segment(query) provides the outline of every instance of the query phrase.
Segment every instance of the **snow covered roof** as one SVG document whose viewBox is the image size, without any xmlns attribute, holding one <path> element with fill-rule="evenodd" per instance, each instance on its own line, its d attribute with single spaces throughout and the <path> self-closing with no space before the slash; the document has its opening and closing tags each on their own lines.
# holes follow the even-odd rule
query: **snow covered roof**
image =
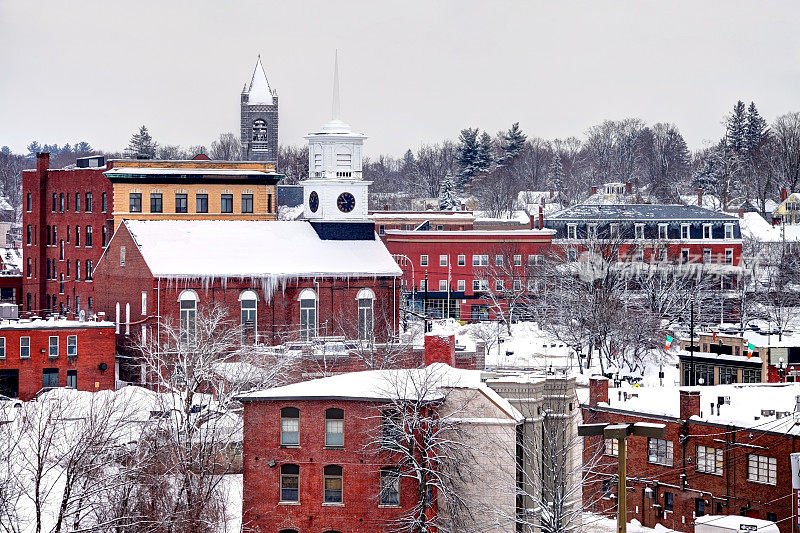
<svg viewBox="0 0 800 533">
<path fill-rule="evenodd" d="M 695 416 L 693 420 L 722 424 L 731 424 L 740 427 L 800 435 L 800 427 L 796 424 L 793 416 L 796 404 L 796 396 L 800 395 L 800 383 L 752 383 L 740 384 L 690 387 L 626 387 L 622 389 L 611 389 L 609 393 L 610 404 L 599 403 L 600 407 L 608 407 L 624 411 L 668 417 L 676 419 L 680 417 L 680 397 L 679 390 L 692 390 L 700 392 L 700 403 L 701 417 Z M 720 415 L 716 414 L 716 406 L 713 413 L 710 408 L 712 403 L 716 405 L 719 397 L 729 397 L 731 401 L 720 406 Z M 778 418 L 775 414 L 767 416 L 762 415 L 762 410 L 771 410 L 781 413 L 790 412 L 789 416 Z M 619 400 L 619 390 L 624 390 L 629 393 L 627 401 Z M 631 398 L 631 394 L 639 395 Z"/>
<path fill-rule="evenodd" d="M 787 242 L 800 241 L 800 225 L 787 224 L 773 226 L 759 214 L 755 212 L 746 212 L 740 220 L 740 226 L 743 238 L 750 238 L 761 242 L 772 243 L 779 243 L 785 238 Z"/>
<path fill-rule="evenodd" d="M 0 211 L 7 211 L 14 210 L 13 206 L 9 203 L 8 199 L 4 196 L 0 196 Z"/>
<path fill-rule="evenodd" d="M 541 230 L 537 229 L 490 229 L 482 230 L 478 229 L 472 230 L 438 230 L 420 231 L 408 230 L 386 229 L 386 235 L 429 235 L 433 236 L 450 235 L 477 236 L 484 236 L 488 237 L 501 235 L 517 237 L 522 236 L 535 236 L 554 235 L 557 231 L 546 228 Z"/>
<path fill-rule="evenodd" d="M 757 531 L 764 533 L 778 533 L 779 529 L 775 522 L 742 516 L 736 515 L 706 515 L 695 518 L 695 524 L 714 526 L 716 528 L 723 530 L 738 531 L 742 531 L 741 525 L 748 525 L 758 527 Z"/>
<path fill-rule="evenodd" d="M 77 320 L 35 319 L 19 319 L 15 320 L 4 320 L 0 321 L 0 330 L 17 330 L 40 329 L 75 329 L 98 328 L 114 328 L 114 323 L 107 321 L 92 321 L 88 320 L 82 322 Z"/>
<path fill-rule="evenodd" d="M 401 276 L 402 272 L 380 239 L 357 241 L 322 240 L 308 221 L 218 221 L 212 220 L 190 221 L 152 221 L 126 220 L 124 224 L 135 240 L 146 263 L 155 277 L 182 279 L 224 279 L 235 278 L 268 280 L 273 287 L 280 281 L 305 277 L 356 277 Z"/>
<path fill-rule="evenodd" d="M 274 105 L 274 93 L 270 86 L 263 66 L 259 55 L 247 92 L 249 96 L 248 103 L 253 104 Z"/>
<path fill-rule="evenodd" d="M 419 212 L 402 212 L 378 211 L 369 214 L 372 219 L 390 219 L 422 221 L 431 219 L 439 221 L 446 220 L 453 220 L 468 221 L 474 219 L 474 215 L 470 212 L 423 211 Z"/>
<path fill-rule="evenodd" d="M 0 247 L 0 263 L 1 261 L 4 269 L 7 271 L 22 272 L 22 251 L 20 248 L 16 248 L 12 246 Z"/>
<path fill-rule="evenodd" d="M 196 168 L 173 168 L 143 167 L 114 167 L 103 174 L 108 177 L 148 175 L 182 175 L 191 176 L 200 175 L 223 176 L 258 176 L 271 177 L 276 175 L 275 171 L 267 172 L 259 170 L 245 169 L 218 169 L 198 167 Z"/>
<path fill-rule="evenodd" d="M 482 371 L 458 369 L 443 363 L 434 363 L 426 367 L 414 369 L 388 369 L 346 373 L 244 394 L 238 398 L 245 401 L 340 399 L 358 401 L 388 401 L 394 399 L 419 399 L 418 387 L 421 383 L 428 388 L 428 401 L 445 399 L 445 389 L 467 388 L 479 391 L 511 417 L 520 420 L 523 416 L 509 402 L 480 380 Z"/>
<path fill-rule="evenodd" d="M 673 204 L 637 204 L 615 205 L 592 205 L 583 203 L 573 206 L 549 218 L 550 221 L 565 221 L 608 220 L 631 221 L 689 221 L 693 220 L 708 221 L 723 221 L 736 222 L 738 217 L 708 210 L 698 206 Z"/>
</svg>

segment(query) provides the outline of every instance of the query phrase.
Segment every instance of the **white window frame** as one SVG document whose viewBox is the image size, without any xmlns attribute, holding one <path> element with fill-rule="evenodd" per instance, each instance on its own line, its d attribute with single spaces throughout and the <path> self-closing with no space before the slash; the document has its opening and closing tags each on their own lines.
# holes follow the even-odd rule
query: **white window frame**
<svg viewBox="0 0 800 533">
<path fill-rule="evenodd" d="M 457 291 L 460 292 L 465 292 L 466 284 L 465 280 L 461 279 L 459 280 L 457 280 Z"/>
<path fill-rule="evenodd" d="M 141 314 L 146 316 L 147 312 L 147 291 L 142 291 L 141 294 Z"/>
<path fill-rule="evenodd" d="M 495 292 L 501 292 L 505 290 L 505 287 L 504 280 L 495 280 Z"/>
<path fill-rule="evenodd" d="M 724 461 L 722 448 L 716 448 L 699 445 L 696 448 L 696 459 L 695 461 L 696 471 L 716 475 L 723 475 L 723 467 Z"/>
<path fill-rule="evenodd" d="M 567 224 L 567 239 L 577 239 L 577 224 Z"/>
<path fill-rule="evenodd" d="M 439 282 L 439 291 L 446 291 L 448 290 L 447 285 L 447 280 L 445 279 L 440 279 Z"/>
<path fill-rule="evenodd" d="M 690 229 L 691 225 L 689 224 L 681 224 L 681 231 L 680 236 L 681 240 L 688 240 L 691 238 L 691 234 Z"/>
<path fill-rule="evenodd" d="M 541 262 L 541 257 L 543 257 L 539 254 L 531 254 L 529 255 L 528 256 L 528 266 L 535 266 L 540 264 Z"/>
<path fill-rule="evenodd" d="M 121 245 L 120 250 L 120 267 L 125 267 L 126 265 L 126 247 Z"/>
<path fill-rule="evenodd" d="M 494 260 L 495 266 L 499 266 L 500 267 L 504 266 L 504 256 L 499 254 L 496 254 Z"/>
<path fill-rule="evenodd" d="M 777 477 L 777 458 L 750 453 L 748 456 L 748 470 L 747 477 L 748 481 L 761 484 L 776 485 Z"/>
<path fill-rule="evenodd" d="M 484 254 L 482 255 L 478 254 L 474 254 L 472 257 L 473 266 L 488 266 L 488 254 Z"/>
<path fill-rule="evenodd" d="M 733 265 L 733 261 L 734 251 L 732 248 L 726 248 L 725 251 L 725 264 L 728 265 Z"/>
<path fill-rule="evenodd" d="M 638 223 L 634 225 L 635 231 L 635 239 L 640 240 L 644 240 L 645 238 L 644 233 L 645 225 L 641 223 Z"/>
<path fill-rule="evenodd" d="M 5 359 L 6 357 L 6 338 L 4 337 L 0 337 L 0 359 Z"/>
<path fill-rule="evenodd" d="M 257 344 L 258 304 L 259 299 L 257 293 L 252 290 L 246 290 L 241 292 L 239 296 L 240 308 L 240 317 L 242 340 L 243 343 L 247 341 L 248 328 L 246 324 L 252 321 L 252 335 L 253 343 Z M 255 302 L 255 307 L 244 307 L 244 302 Z"/>
<path fill-rule="evenodd" d="M 180 337 L 183 342 L 191 341 L 196 336 L 196 323 L 199 299 L 195 291 L 187 289 L 181 292 L 178 299 L 180 322 L 179 320 L 180 333 Z M 184 307 L 184 302 L 192 302 L 195 304 L 191 307 L 188 306 Z M 119 325 L 119 318 L 117 322 Z"/>
<path fill-rule="evenodd" d="M 425 267 L 427 267 L 429 264 L 429 260 L 428 255 L 420 255 L 420 266 Z"/>
<path fill-rule="evenodd" d="M 674 466 L 674 445 L 671 440 L 652 438 L 648 438 L 648 463 L 669 466 Z M 662 445 L 664 453 L 662 458 L 661 450 Z M 652 453 L 655 446 L 655 454 Z"/>
<path fill-rule="evenodd" d="M 619 239 L 620 237 L 620 225 L 617 223 L 611 223 L 609 226 L 609 235 L 611 239 Z"/>
<path fill-rule="evenodd" d="M 312 288 L 305 288 L 300 293 L 298 297 L 300 315 L 300 319 L 299 323 L 300 327 L 301 340 L 307 341 L 316 337 L 318 329 L 318 295 Z M 313 301 L 313 307 L 303 307 L 303 302 Z"/>
<path fill-rule="evenodd" d="M 59 357 L 59 336 L 49 336 L 48 345 L 48 357 L 55 358 Z M 55 338 L 55 344 L 52 342 Z"/>
<path fill-rule="evenodd" d="M 596 239 L 597 237 L 597 224 L 595 223 L 589 223 L 591 224 L 587 224 L 587 237 L 590 239 Z"/>
<path fill-rule="evenodd" d="M 30 336 L 24 336 L 20 338 L 20 359 L 30 359 Z M 27 349 L 27 353 L 23 353 L 23 348 Z"/>
<path fill-rule="evenodd" d="M 446 255 L 440 255 L 439 258 L 439 266 L 443 266 L 444 267 L 448 266 L 448 256 Z"/>
<path fill-rule="evenodd" d="M 682 248 L 681 251 L 681 260 L 682 264 L 687 264 L 691 261 L 691 257 L 690 250 L 689 248 Z"/>
<path fill-rule="evenodd" d="M 513 280 L 512 285 L 513 291 L 521 291 L 522 289 L 522 281 L 520 280 L 517 279 Z"/>
<path fill-rule="evenodd" d="M 703 239 L 708 240 L 712 239 L 713 231 L 713 225 L 708 223 L 704 223 L 706 224 L 703 224 Z"/>
<path fill-rule="evenodd" d="M 660 224 L 658 225 L 659 229 L 659 239 L 663 239 L 665 240 L 669 238 L 668 235 L 669 235 L 668 230 L 668 224 Z"/>
<path fill-rule="evenodd" d="M 513 262 L 515 267 L 523 266 L 522 265 L 522 255 L 520 254 L 515 254 L 513 257 Z"/>
<path fill-rule="evenodd" d="M 734 238 L 734 225 L 730 223 L 726 223 L 724 226 L 725 230 L 724 237 L 725 240 L 733 240 Z"/>
<path fill-rule="evenodd" d="M 360 341 L 372 341 L 374 337 L 374 310 L 375 294 L 370 288 L 361 288 L 356 296 L 358 324 L 358 337 Z"/>
<path fill-rule="evenodd" d="M 604 454 L 608 456 L 618 457 L 618 439 L 614 438 L 605 438 L 604 441 Z"/>
<path fill-rule="evenodd" d="M 466 264 L 466 262 L 465 255 L 461 254 L 462 255 L 458 255 L 457 260 L 457 265 L 460 266 L 465 266 Z"/>
<path fill-rule="evenodd" d="M 77 335 L 67 335 L 67 357 L 75 357 L 78 355 L 77 344 Z"/>
<path fill-rule="evenodd" d="M 703 263 L 705 264 L 709 264 L 713 263 L 713 257 L 710 248 L 704 248 L 703 251 Z"/>
</svg>

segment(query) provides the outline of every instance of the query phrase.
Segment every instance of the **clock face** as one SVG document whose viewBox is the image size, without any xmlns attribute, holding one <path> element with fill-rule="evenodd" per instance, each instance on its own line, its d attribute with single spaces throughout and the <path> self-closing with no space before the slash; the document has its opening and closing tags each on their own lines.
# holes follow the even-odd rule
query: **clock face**
<svg viewBox="0 0 800 533">
<path fill-rule="evenodd" d="M 315 213 L 317 212 L 319 205 L 319 199 L 318 195 L 316 191 L 312 191 L 309 196 L 309 200 L 308 201 L 310 210 Z"/>
<path fill-rule="evenodd" d="M 355 199 L 353 195 L 348 192 L 344 192 L 339 195 L 337 199 L 337 205 L 340 211 L 347 213 L 351 212 L 355 206 Z"/>
</svg>

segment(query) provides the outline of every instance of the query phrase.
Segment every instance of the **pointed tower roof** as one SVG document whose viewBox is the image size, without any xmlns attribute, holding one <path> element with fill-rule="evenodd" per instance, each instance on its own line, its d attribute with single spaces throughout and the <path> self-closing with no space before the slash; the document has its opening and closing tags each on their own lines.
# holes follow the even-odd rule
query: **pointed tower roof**
<svg viewBox="0 0 800 533">
<path fill-rule="evenodd" d="M 246 91 L 249 95 L 249 104 L 259 104 L 274 105 L 273 98 L 274 94 L 269 84 L 259 54 L 257 61 L 251 80 L 250 84 Z"/>
<path fill-rule="evenodd" d="M 335 57 L 332 105 L 331 120 L 322 126 L 321 130 L 316 133 L 323 134 L 341 134 L 350 135 L 352 132 L 350 125 L 341 120 L 340 116 L 341 112 L 341 105 L 339 83 L 338 52 L 336 49 Z"/>
</svg>

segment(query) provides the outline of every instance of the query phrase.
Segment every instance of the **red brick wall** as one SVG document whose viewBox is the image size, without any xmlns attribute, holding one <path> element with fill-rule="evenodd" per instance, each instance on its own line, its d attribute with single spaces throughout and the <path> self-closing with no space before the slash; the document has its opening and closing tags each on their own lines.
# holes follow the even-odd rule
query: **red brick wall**
<svg viewBox="0 0 800 533">
<path fill-rule="evenodd" d="M 57 368 L 59 372 L 59 386 L 67 386 L 67 370 L 77 370 L 77 388 L 84 391 L 115 390 L 115 343 L 113 327 L 104 327 L 92 326 L 80 328 L 45 328 L 25 329 L 25 322 L 17 322 L 13 329 L 6 327 L 0 328 L 0 336 L 5 338 L 5 359 L 0 359 L 0 370 L 19 369 L 19 399 L 29 400 L 43 387 L 43 368 Z M 20 359 L 20 339 L 23 335 L 30 337 L 30 359 Z M 50 359 L 48 352 L 50 336 L 59 336 L 59 357 Z M 77 357 L 67 357 L 67 339 L 69 335 L 77 335 Z M 101 362 L 108 366 L 105 372 L 99 369 Z"/>
<path fill-rule="evenodd" d="M 244 414 L 243 502 L 243 522 L 259 532 L 274 532 L 287 528 L 303 531 L 322 531 L 333 530 L 349 533 L 370 533 L 382 530 L 387 521 L 397 517 L 413 503 L 414 483 L 404 480 L 400 490 L 400 508 L 381 508 L 378 500 L 380 467 L 393 465 L 389 457 L 383 457 L 367 445 L 375 436 L 380 426 L 380 412 L 377 404 L 369 402 L 322 400 L 272 401 L 246 403 Z M 343 466 L 343 506 L 323 506 L 323 467 L 330 464 Z M 324 444 L 324 421 L 326 408 L 342 408 L 345 416 L 344 435 L 345 445 L 343 449 L 325 449 Z M 280 409 L 288 406 L 300 408 L 300 446 L 295 448 L 280 447 Z M 280 466 L 287 463 L 299 465 L 300 499 L 299 505 L 280 504 Z M 275 461 L 275 466 L 269 466 L 269 461 Z"/>
<path fill-rule="evenodd" d="M 88 298 L 94 298 L 93 282 L 86 280 L 86 261 L 90 259 L 95 267 L 102 253 L 102 229 L 112 218 L 113 191 L 111 184 L 102 173 L 106 167 L 101 168 L 65 170 L 49 169 L 49 154 L 42 154 L 37 160 L 37 171 L 23 171 L 23 228 L 23 285 L 22 304 L 24 313 L 28 311 L 27 298 L 30 293 L 31 303 L 30 313 L 41 315 L 50 311 L 46 308 L 46 295 L 51 295 L 51 309 L 58 311 L 63 307 L 66 312 L 68 297 L 70 310 L 75 311 L 75 298 L 79 296 L 82 310 L 88 310 Z M 47 259 L 55 259 L 57 276 L 65 274 L 64 293 L 60 292 L 59 280 L 47 280 Z M 60 260 L 59 241 L 54 245 L 47 246 L 47 226 L 57 228 L 58 241 L 64 240 L 64 260 Z M 69 197 L 69 209 L 52 211 L 52 193 Z M 93 247 L 86 247 L 86 226 L 93 227 Z M 93 200 L 92 213 L 86 213 L 86 193 L 92 193 Z M 81 261 L 81 280 L 75 280 L 75 261 Z M 75 211 L 75 193 L 81 194 L 80 212 Z M 76 246 L 75 227 L 80 226 L 80 246 Z M 107 212 L 102 211 L 102 193 L 107 195 Z M 31 225 L 32 243 L 27 245 L 27 225 Z M 27 210 L 27 194 L 32 195 L 32 210 Z M 31 259 L 31 277 L 27 275 L 27 260 Z M 70 226 L 70 238 L 67 244 L 67 226 Z M 70 262 L 70 275 L 67 277 L 67 262 Z"/>
<path fill-rule="evenodd" d="M 445 363 L 453 367 L 456 367 L 455 354 L 455 339 L 454 335 L 444 336 L 445 335 L 426 334 L 424 341 L 424 352 L 425 364 L 429 365 L 436 362 Z"/>
<path fill-rule="evenodd" d="M 648 462 L 648 439 L 640 437 L 629 437 L 627 469 L 628 477 L 628 521 L 635 518 L 649 528 L 659 523 L 670 529 L 686 532 L 694 531 L 695 499 L 702 498 L 706 503 L 705 514 L 748 514 L 756 518 L 767 519 L 767 513 L 776 513 L 781 533 L 793 531 L 791 488 L 789 454 L 800 449 L 800 445 L 795 437 L 752 430 L 736 430 L 732 426 L 704 424 L 693 421 L 686 423 L 673 418 L 657 418 L 610 411 L 603 408 L 583 407 L 584 423 L 633 423 L 638 422 L 661 423 L 666 424 L 666 439 L 673 443 L 673 466 L 663 466 Z M 611 478 L 617 471 L 617 458 L 603 455 L 594 460 L 596 450 L 603 444 L 601 436 L 584 439 L 584 467 L 591 471 L 583 490 L 584 501 L 593 511 L 610 516 L 616 514 L 616 500 L 601 498 L 602 480 Z M 750 452 L 776 458 L 777 468 L 777 484 L 771 485 L 749 481 L 747 463 Z M 698 472 L 696 466 L 696 450 L 698 445 L 724 449 L 724 462 L 722 475 Z M 665 491 L 674 493 L 674 511 L 664 514 L 663 507 Z M 658 494 L 653 500 L 646 499 L 644 491 L 646 485 Z"/>
</svg>

